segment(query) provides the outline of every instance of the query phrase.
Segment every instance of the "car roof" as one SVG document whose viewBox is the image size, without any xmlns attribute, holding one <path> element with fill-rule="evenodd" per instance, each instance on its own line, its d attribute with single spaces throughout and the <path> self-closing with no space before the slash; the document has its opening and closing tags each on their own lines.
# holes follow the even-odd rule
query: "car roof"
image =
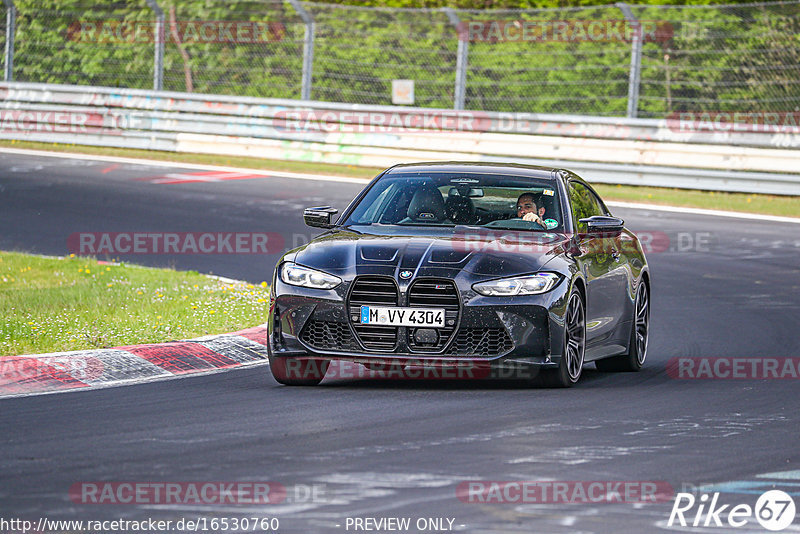
<svg viewBox="0 0 800 534">
<path fill-rule="evenodd" d="M 465 174 L 504 174 L 542 179 L 553 179 L 557 168 L 529 165 L 509 163 L 469 162 L 426 162 L 424 163 L 400 164 L 392 167 L 386 171 L 386 175 L 393 174 L 443 172 Z"/>
</svg>

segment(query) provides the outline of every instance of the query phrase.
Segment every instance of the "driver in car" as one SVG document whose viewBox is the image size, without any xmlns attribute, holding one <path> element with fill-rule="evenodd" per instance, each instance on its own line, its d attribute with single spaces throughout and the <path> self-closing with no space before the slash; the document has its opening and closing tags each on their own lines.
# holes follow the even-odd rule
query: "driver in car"
<svg viewBox="0 0 800 534">
<path fill-rule="evenodd" d="M 547 228 L 547 226 L 542 218 L 545 213 L 545 208 L 537 205 L 536 196 L 531 193 L 524 193 L 517 199 L 517 217 L 530 222 L 535 222 L 543 228 Z"/>
</svg>

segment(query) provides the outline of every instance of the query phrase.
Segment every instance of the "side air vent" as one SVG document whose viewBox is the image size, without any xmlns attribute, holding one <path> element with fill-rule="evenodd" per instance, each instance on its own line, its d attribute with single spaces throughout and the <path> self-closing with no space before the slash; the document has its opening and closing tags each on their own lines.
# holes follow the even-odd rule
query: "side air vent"
<svg viewBox="0 0 800 534">
<path fill-rule="evenodd" d="M 489 357 L 501 355 L 511 350 L 514 346 L 512 340 L 504 328 L 466 328 L 460 330 L 450 351 L 459 355 Z"/>
<path fill-rule="evenodd" d="M 300 340 L 311 348 L 323 351 L 358 351 L 360 349 L 349 328 L 347 323 L 331 322 L 327 321 L 319 321 L 312 319 L 306 323 L 300 335 Z"/>
</svg>

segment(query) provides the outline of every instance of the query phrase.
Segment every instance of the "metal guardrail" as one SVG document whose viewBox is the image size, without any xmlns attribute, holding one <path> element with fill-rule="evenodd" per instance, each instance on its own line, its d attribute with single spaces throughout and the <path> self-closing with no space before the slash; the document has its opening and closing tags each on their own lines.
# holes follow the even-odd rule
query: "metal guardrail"
<svg viewBox="0 0 800 534">
<path fill-rule="evenodd" d="M 95 87 L 15 83 L 0 83 L 0 138 L 48 142 L 287 159 L 382 167 L 401 162 L 439 160 L 507 161 L 569 167 L 596 182 L 794 195 L 800 195 L 800 152 L 778 147 L 782 145 L 800 146 L 800 135 L 729 131 L 715 132 L 679 132 L 664 120 L 591 117 L 446 110 L 220 96 Z"/>
<path fill-rule="evenodd" d="M 753 132 L 717 129 L 713 131 L 686 131 L 664 119 L 634 119 L 588 116 L 498 112 L 440 110 L 434 109 L 391 106 L 369 106 L 328 102 L 291 100 L 168 92 L 155 92 L 147 90 L 27 83 L 0 83 L 0 101 L 8 108 L 24 102 L 68 106 L 85 105 L 106 107 L 123 116 L 123 110 L 131 110 L 131 116 L 139 116 L 141 111 L 159 111 L 185 113 L 200 113 L 212 116 L 243 117 L 248 119 L 286 117 L 289 110 L 314 110 L 322 123 L 326 117 L 325 112 L 339 113 L 332 122 L 357 124 L 359 113 L 381 113 L 430 117 L 462 117 L 473 120 L 474 125 L 469 131 L 652 141 L 722 145 L 785 148 L 800 148 L 800 134 Z M 313 129 L 314 123 L 308 123 L 309 129 Z"/>
</svg>

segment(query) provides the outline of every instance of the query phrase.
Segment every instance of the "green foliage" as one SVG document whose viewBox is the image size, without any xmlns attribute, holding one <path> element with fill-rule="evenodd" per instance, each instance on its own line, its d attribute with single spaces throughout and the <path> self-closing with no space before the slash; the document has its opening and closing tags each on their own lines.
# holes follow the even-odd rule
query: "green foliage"
<svg viewBox="0 0 800 534">
<path fill-rule="evenodd" d="M 408 8 L 435 8 L 448 7 L 462 9 L 523 9 L 556 8 L 591 6 L 604 6 L 614 3 L 609 1 L 599 0 L 327 0 L 326 3 L 362 6 Z M 653 5 L 699 5 L 749 3 L 749 0 L 681 0 L 650 0 L 646 3 Z"/>
<path fill-rule="evenodd" d="M 416 8 L 421 7 L 494 8 L 490 11 L 458 11 L 461 22 L 500 21 L 504 23 L 576 21 L 622 21 L 625 17 L 617 7 L 588 0 L 332 0 L 328 4 L 303 3 L 315 20 L 312 99 L 370 104 L 390 104 L 392 79 L 414 79 L 417 106 L 452 108 L 459 35 L 444 11 L 372 9 L 366 6 Z M 632 9 L 639 20 L 656 22 L 665 33 L 643 45 L 639 115 L 656 118 L 686 110 L 792 111 L 800 107 L 800 91 L 796 73 L 800 58 L 800 3 L 684 8 L 679 0 L 658 0 Z M 300 98 L 303 44 L 306 27 L 298 13 L 284 0 L 160 0 L 167 17 L 164 63 L 164 89 L 177 91 L 284 98 Z M 622 116 L 626 113 L 631 43 L 624 39 L 530 40 L 469 41 L 466 104 L 467 109 Z M 20 81 L 149 88 L 153 85 L 154 44 L 152 33 L 155 16 L 144 0 L 99 3 L 86 0 L 16 0 L 18 12 L 14 77 Z M 271 28 L 253 42 L 227 39 L 191 39 L 180 24 L 210 22 L 216 29 L 241 21 L 259 22 Z M 170 18 L 177 19 L 179 39 L 170 30 Z M 522 12 L 510 8 L 563 8 Z M 698 0 L 691 4 L 712 4 L 711 0 Z"/>
<path fill-rule="evenodd" d="M 145 43 L 117 43 L 85 38 L 91 35 L 104 35 L 98 23 L 104 20 L 112 22 L 105 29 L 109 31 L 120 27 L 119 22 L 131 23 L 150 20 L 151 16 L 144 1 L 136 2 L 136 8 L 131 10 L 131 5 L 121 5 L 113 3 L 92 5 L 80 0 L 16 0 L 18 14 L 15 47 L 15 79 L 21 81 L 73 84 L 87 84 L 140 87 L 147 80 L 152 81 L 152 45 Z"/>
</svg>

